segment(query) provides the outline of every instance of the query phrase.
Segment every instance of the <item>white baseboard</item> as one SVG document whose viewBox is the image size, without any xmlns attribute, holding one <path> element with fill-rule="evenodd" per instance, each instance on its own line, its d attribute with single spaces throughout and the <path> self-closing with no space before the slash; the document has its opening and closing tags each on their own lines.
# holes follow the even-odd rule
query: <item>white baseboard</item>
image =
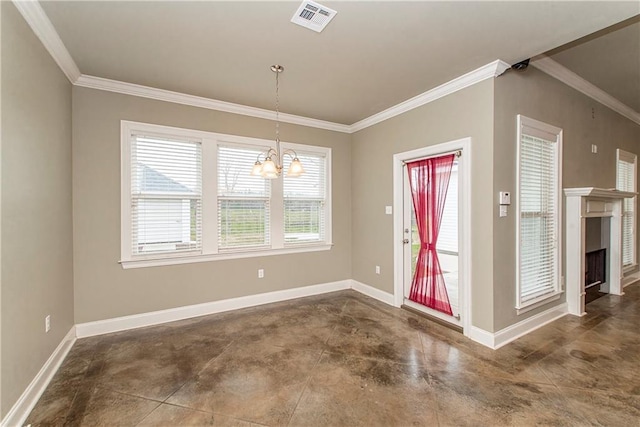
<svg viewBox="0 0 640 427">
<path fill-rule="evenodd" d="M 73 326 L 54 351 L 11 409 L 0 423 L 0 427 L 7 427 L 22 426 L 26 419 L 64 360 L 69 351 L 76 340 L 76 331 L 75 326 Z"/>
<path fill-rule="evenodd" d="M 495 343 L 494 348 L 497 349 L 543 326 L 568 314 L 568 304 L 565 302 L 521 321 L 515 324 L 501 330 L 495 333 Z"/>
<path fill-rule="evenodd" d="M 81 338 L 154 325 L 201 316 L 271 303 L 347 289 L 351 288 L 351 280 L 339 281 L 284 290 L 253 295 L 169 309 L 78 324 L 76 326 L 77 337 Z"/>
<path fill-rule="evenodd" d="M 505 328 L 493 333 L 474 326 L 471 327 L 469 333 L 465 333 L 469 338 L 492 349 L 497 349 L 551 322 L 568 314 L 568 307 L 566 302 L 537 314 Z"/>
<path fill-rule="evenodd" d="M 492 349 L 495 349 L 495 334 L 487 331 L 478 327 L 472 325 L 468 328 L 465 328 L 463 332 L 465 336 L 472 340 L 476 342 Z"/>
<path fill-rule="evenodd" d="M 25 391 L 0 423 L 0 427 L 10 427 L 22 425 L 55 374 L 77 338 L 80 338 L 149 326 L 190 318 L 244 308 L 347 289 L 352 289 L 389 305 L 393 306 L 394 298 L 392 294 L 354 280 L 339 281 L 302 287 L 206 303 L 91 322 L 75 325 L 63 339 Z M 472 326 L 464 333 L 471 339 L 493 349 L 498 349 L 506 344 L 567 314 L 567 304 L 564 303 L 494 333 Z"/>
<path fill-rule="evenodd" d="M 361 293 L 391 304 L 392 296 L 384 292 L 358 282 L 354 284 L 351 279 L 260 294 L 169 309 L 79 324 L 73 326 L 11 409 L 0 423 L 0 427 L 22 426 L 24 422 L 62 363 L 77 338 L 81 338 L 165 323 L 173 321 L 244 308 L 353 288 Z"/>
<path fill-rule="evenodd" d="M 364 284 L 355 280 L 351 280 L 351 288 L 363 294 L 385 303 L 389 305 L 394 305 L 394 295 L 376 288 L 369 285 Z"/>
<path fill-rule="evenodd" d="M 387 304 L 393 305 L 393 295 L 373 287 L 354 280 L 339 281 L 290 289 L 199 304 L 102 320 L 78 324 L 76 326 L 77 337 L 81 338 L 115 332 L 149 326 L 206 315 L 282 301 L 347 289 L 353 289 L 357 291 Z"/>
<path fill-rule="evenodd" d="M 0 423 L 0 427 L 10 427 L 22 425 L 53 377 L 77 338 L 81 338 L 165 323 L 190 318 L 244 308 L 347 289 L 352 289 L 389 305 L 394 306 L 394 295 L 352 279 L 333 282 L 211 302 L 85 323 L 74 325 L 63 339 L 25 391 Z M 567 304 L 564 303 L 494 333 L 472 326 L 464 333 L 471 339 L 490 348 L 496 349 L 567 314 Z"/>
</svg>

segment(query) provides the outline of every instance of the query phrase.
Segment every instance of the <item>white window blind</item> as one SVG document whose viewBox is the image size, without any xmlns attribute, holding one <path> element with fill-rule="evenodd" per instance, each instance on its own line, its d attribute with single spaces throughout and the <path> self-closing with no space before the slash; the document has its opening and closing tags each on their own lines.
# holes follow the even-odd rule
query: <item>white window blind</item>
<svg viewBox="0 0 640 427">
<path fill-rule="evenodd" d="M 624 268 L 635 265 L 636 244 L 635 223 L 636 197 L 631 198 L 625 198 L 623 201 L 622 224 L 622 260 Z M 617 189 L 623 191 L 636 192 L 636 167 L 637 159 L 636 155 L 621 150 L 617 150 Z"/>
<path fill-rule="evenodd" d="M 228 146 L 220 145 L 218 151 L 218 245 L 221 250 L 228 249 L 269 246 L 270 242 L 270 199 L 271 195 L 270 180 L 250 175 L 256 157 L 265 149 L 236 146 Z"/>
<path fill-rule="evenodd" d="M 444 209 L 444 211 L 438 237 L 437 248 L 438 252 L 448 253 L 454 255 L 458 255 L 458 163 L 456 159 L 453 166 L 450 177 Z"/>
<path fill-rule="evenodd" d="M 284 200 L 284 232 L 285 244 L 290 244 L 325 241 L 326 173 L 326 159 L 323 155 L 307 153 L 298 153 L 299 159 L 306 172 L 299 177 L 291 178 L 284 176 L 283 190 Z M 283 171 L 287 171 L 292 160 L 286 156 L 284 162 Z"/>
<path fill-rule="evenodd" d="M 202 157 L 201 146 L 199 142 L 137 134 L 132 134 L 131 139 L 131 195 L 132 255 L 140 255 L 152 253 L 163 253 L 200 251 L 202 246 L 202 195 L 201 170 Z"/>
<path fill-rule="evenodd" d="M 560 212 L 559 199 L 560 184 L 559 169 L 559 150 L 558 135 L 540 131 L 535 136 L 525 133 L 528 126 L 521 126 L 519 149 L 519 266 L 518 296 L 517 307 L 521 308 L 542 300 L 557 293 L 559 289 L 559 252 L 558 241 Z M 545 138 L 539 137 L 545 134 Z"/>
</svg>

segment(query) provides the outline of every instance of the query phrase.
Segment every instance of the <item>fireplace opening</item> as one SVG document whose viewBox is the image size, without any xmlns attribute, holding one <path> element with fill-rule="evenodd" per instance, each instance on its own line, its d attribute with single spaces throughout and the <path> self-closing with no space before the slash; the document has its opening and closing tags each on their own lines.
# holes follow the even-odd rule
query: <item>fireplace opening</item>
<svg viewBox="0 0 640 427">
<path fill-rule="evenodd" d="M 585 286 L 586 296 L 585 303 L 588 303 L 607 294 L 601 291 L 601 287 L 606 281 L 606 249 L 604 248 L 588 252 L 585 255 Z"/>
</svg>

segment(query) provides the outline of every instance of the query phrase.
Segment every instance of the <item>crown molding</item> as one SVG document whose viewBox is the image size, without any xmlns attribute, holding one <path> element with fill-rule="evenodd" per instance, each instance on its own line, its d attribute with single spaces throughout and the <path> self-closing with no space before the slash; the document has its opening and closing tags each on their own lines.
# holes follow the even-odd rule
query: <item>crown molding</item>
<svg viewBox="0 0 640 427">
<path fill-rule="evenodd" d="M 355 123 L 351 125 L 351 132 L 356 132 L 391 118 L 429 103 L 487 79 L 497 77 L 511 67 L 505 61 L 497 60 L 452 80 L 428 91 Z"/>
<path fill-rule="evenodd" d="M 531 65 L 571 87 L 589 97 L 638 124 L 640 124 L 640 113 L 620 101 L 570 70 L 549 57 L 544 55 L 540 55 L 531 62 Z"/>
<path fill-rule="evenodd" d="M 191 106 L 270 120 L 275 120 L 277 115 L 274 111 L 253 107 L 135 84 L 82 74 L 44 11 L 37 0 L 13 0 L 13 2 L 31 28 L 72 84 L 77 86 L 158 100 Z M 511 66 L 500 59 L 486 65 L 394 106 L 350 125 L 342 124 L 284 113 L 279 113 L 279 120 L 282 122 L 350 134 L 426 104 L 487 79 L 498 77 Z"/>
<path fill-rule="evenodd" d="M 13 3 L 31 28 L 71 83 L 75 83 L 81 75 L 80 71 L 49 19 L 37 0 L 13 0 Z"/>
<path fill-rule="evenodd" d="M 13 0 L 13 2 L 28 24 L 71 83 L 78 86 L 120 93 L 209 109 L 271 120 L 276 120 L 276 113 L 273 111 L 180 93 L 97 77 L 89 76 L 82 74 L 44 11 L 37 0 Z M 284 113 L 280 113 L 278 119 L 282 122 L 346 133 L 351 133 L 351 128 L 347 125 Z"/>
<path fill-rule="evenodd" d="M 274 111 L 253 107 L 192 95 L 108 79 L 86 75 L 82 74 L 74 84 L 77 86 L 113 92 L 197 107 L 270 120 L 275 120 L 277 115 Z M 350 126 L 341 124 L 284 113 L 279 113 L 279 121 L 299 125 L 346 133 L 350 133 Z"/>
</svg>

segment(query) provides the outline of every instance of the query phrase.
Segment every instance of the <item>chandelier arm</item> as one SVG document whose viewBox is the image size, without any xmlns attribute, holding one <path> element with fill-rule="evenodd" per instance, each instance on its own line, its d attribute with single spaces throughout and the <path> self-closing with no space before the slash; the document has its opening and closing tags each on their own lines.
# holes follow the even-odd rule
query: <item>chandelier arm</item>
<svg viewBox="0 0 640 427">
<path fill-rule="evenodd" d="M 279 157 L 278 151 L 273 148 L 270 147 L 266 152 L 260 153 L 265 155 L 265 157 L 269 157 L 274 156 L 277 158 Z"/>
<path fill-rule="evenodd" d="M 282 156 L 284 160 L 284 156 L 287 155 L 291 158 L 292 161 L 298 158 L 297 153 L 292 149 L 285 149 L 283 152 Z"/>
<path fill-rule="evenodd" d="M 267 155 L 268 157 L 268 152 L 263 152 L 265 151 L 258 153 L 258 155 L 256 157 L 256 162 L 261 162 L 260 157 L 261 159 L 261 155 L 264 159 L 262 161 L 266 160 Z"/>
</svg>

